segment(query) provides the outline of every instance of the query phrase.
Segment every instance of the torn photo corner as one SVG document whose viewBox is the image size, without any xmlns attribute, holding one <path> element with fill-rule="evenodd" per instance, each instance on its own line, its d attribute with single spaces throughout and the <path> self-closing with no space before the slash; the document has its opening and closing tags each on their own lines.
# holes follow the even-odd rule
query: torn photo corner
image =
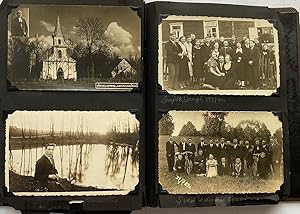
<svg viewBox="0 0 300 214">
<path fill-rule="evenodd" d="M 130 6 L 73 5 L 21 5 L 8 16 L 8 49 L 7 72 L 11 87 L 19 90 L 82 91 L 120 91 L 129 92 L 138 87 L 142 79 L 142 53 L 141 49 L 142 43 L 142 22 L 137 11 L 132 10 Z"/>
<path fill-rule="evenodd" d="M 163 189 L 169 193 L 178 195 L 183 194 L 198 195 L 209 194 L 273 194 L 280 190 L 284 180 L 284 152 L 283 126 L 278 116 L 276 116 L 271 112 L 221 111 L 217 112 L 209 111 L 170 111 L 165 114 L 159 122 L 158 174 L 159 182 Z"/>
<path fill-rule="evenodd" d="M 280 86 L 280 63 L 279 36 L 278 31 L 270 21 L 262 19 L 219 17 L 197 16 L 184 16 L 170 15 L 164 18 L 158 28 L 159 47 L 158 52 L 158 81 L 164 90 L 171 94 L 204 95 L 243 95 L 270 96 L 277 93 Z"/>
<path fill-rule="evenodd" d="M 5 174 L 5 184 L 7 191 L 17 196 L 90 196 L 113 195 L 125 195 L 134 190 L 139 181 L 139 122 L 131 112 L 121 111 L 17 111 L 9 114 L 6 123 Z"/>
</svg>

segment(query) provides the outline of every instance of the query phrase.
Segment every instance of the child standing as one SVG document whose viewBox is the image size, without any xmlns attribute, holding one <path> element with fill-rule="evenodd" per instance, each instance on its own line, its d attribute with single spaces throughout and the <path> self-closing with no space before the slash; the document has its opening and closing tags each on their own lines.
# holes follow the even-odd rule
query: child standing
<svg viewBox="0 0 300 214">
<path fill-rule="evenodd" d="M 217 172 L 217 161 L 215 160 L 213 155 L 211 154 L 209 154 L 209 158 L 206 163 L 206 177 L 214 177 L 218 175 Z"/>
</svg>

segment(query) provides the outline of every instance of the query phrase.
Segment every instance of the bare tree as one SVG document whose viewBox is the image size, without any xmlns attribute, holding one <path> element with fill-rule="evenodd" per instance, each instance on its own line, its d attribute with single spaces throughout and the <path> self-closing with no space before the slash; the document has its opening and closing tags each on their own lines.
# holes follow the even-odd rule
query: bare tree
<svg viewBox="0 0 300 214">
<path fill-rule="evenodd" d="M 94 78 L 95 76 L 95 68 L 93 58 L 93 53 L 99 48 L 97 47 L 99 43 L 104 40 L 104 33 L 105 33 L 103 25 L 101 19 L 97 17 L 83 17 L 81 18 L 80 18 L 76 25 L 77 33 L 84 41 L 87 47 L 89 53 L 90 61 L 90 72 L 88 72 L 88 77 Z"/>
</svg>

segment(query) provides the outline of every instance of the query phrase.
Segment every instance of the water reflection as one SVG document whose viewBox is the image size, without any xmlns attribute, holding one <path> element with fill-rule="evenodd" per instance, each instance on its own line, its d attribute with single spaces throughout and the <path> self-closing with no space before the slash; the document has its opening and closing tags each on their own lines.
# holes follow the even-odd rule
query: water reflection
<svg viewBox="0 0 300 214">
<path fill-rule="evenodd" d="M 132 146 L 111 144 L 107 145 L 99 144 L 78 144 L 76 145 L 61 145 L 55 147 L 54 156 L 55 164 L 59 174 L 59 176 L 66 178 L 78 185 L 87 186 L 91 186 L 103 189 L 134 190 L 133 189 L 138 182 L 138 156 L 137 147 Z M 44 147 L 39 147 L 31 148 L 27 147 L 23 149 L 10 150 L 10 169 L 19 175 L 34 176 L 35 170 L 35 163 L 44 153 Z"/>
</svg>

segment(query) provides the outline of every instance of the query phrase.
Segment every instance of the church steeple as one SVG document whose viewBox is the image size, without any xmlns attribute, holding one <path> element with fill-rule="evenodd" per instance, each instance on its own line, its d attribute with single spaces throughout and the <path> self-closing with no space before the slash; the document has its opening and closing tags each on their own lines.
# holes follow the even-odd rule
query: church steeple
<svg viewBox="0 0 300 214">
<path fill-rule="evenodd" d="M 58 15 L 57 19 L 55 29 L 53 36 L 60 37 L 62 37 L 63 36 L 60 23 L 60 19 Z"/>
</svg>

